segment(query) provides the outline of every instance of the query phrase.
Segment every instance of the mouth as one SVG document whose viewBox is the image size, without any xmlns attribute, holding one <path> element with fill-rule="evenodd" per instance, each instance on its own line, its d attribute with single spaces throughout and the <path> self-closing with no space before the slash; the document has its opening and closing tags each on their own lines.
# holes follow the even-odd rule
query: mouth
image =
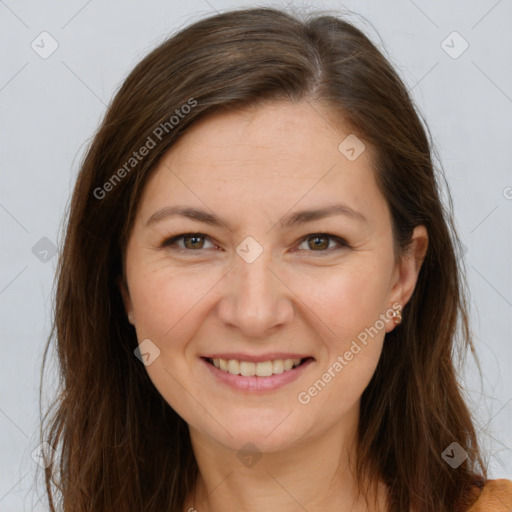
<svg viewBox="0 0 512 512">
<path fill-rule="evenodd" d="M 277 375 L 292 372 L 296 369 L 313 361 L 313 357 L 300 357 L 278 358 L 259 361 L 249 361 L 242 358 L 238 359 L 215 357 L 202 357 L 205 361 L 222 372 L 236 376 L 249 378 L 252 377 L 268 378 Z"/>
</svg>

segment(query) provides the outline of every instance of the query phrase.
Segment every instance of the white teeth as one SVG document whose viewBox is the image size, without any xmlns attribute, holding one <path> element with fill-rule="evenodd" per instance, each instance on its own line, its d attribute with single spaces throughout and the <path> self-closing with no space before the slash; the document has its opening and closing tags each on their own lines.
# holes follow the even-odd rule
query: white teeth
<svg viewBox="0 0 512 512">
<path fill-rule="evenodd" d="M 239 361 L 235 360 L 228 360 L 227 365 L 227 371 L 232 374 L 237 375 L 240 373 L 240 365 Z"/>
<path fill-rule="evenodd" d="M 244 361 L 240 363 L 240 374 L 243 376 L 254 376 L 256 373 L 256 364 L 253 362 L 246 362 Z"/>
<path fill-rule="evenodd" d="M 273 372 L 273 365 L 272 361 L 268 361 L 264 362 L 258 362 L 256 365 L 256 375 L 260 377 L 264 377 L 271 376 Z"/>
<path fill-rule="evenodd" d="M 266 377 L 284 372 L 292 369 L 300 364 L 301 360 L 300 358 L 292 359 L 281 359 L 270 361 L 258 362 L 240 361 L 232 359 L 228 360 L 218 358 L 214 358 L 212 361 L 214 366 L 219 369 L 234 375 L 241 375 L 245 377 L 255 376 L 262 377 Z"/>
<path fill-rule="evenodd" d="M 284 371 L 284 367 L 283 360 L 276 360 L 272 362 L 273 366 L 273 373 L 275 374 L 279 374 L 283 372 Z"/>
</svg>

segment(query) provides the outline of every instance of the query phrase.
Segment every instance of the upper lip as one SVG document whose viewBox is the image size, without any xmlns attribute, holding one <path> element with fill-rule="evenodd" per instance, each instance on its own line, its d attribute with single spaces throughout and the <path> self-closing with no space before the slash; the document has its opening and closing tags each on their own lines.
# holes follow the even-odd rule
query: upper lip
<svg viewBox="0 0 512 512">
<path fill-rule="evenodd" d="M 253 355 L 241 353 L 216 353 L 203 356 L 204 358 L 211 359 L 222 359 L 229 360 L 231 359 L 240 361 L 255 362 L 260 362 L 276 360 L 283 359 L 304 359 L 312 356 L 307 355 L 294 353 L 275 352 L 259 355 Z"/>
</svg>

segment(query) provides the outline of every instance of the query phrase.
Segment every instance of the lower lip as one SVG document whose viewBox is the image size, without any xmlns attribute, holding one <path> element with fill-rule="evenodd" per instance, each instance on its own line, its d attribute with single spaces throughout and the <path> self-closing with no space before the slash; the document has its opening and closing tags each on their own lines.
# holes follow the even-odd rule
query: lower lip
<svg viewBox="0 0 512 512">
<path fill-rule="evenodd" d="M 276 390 L 298 379 L 308 366 L 313 363 L 313 359 L 308 359 L 295 368 L 267 377 L 262 377 L 254 376 L 246 377 L 229 373 L 219 369 L 205 359 L 202 359 L 203 362 L 212 373 L 216 379 L 234 389 L 254 393 L 267 392 Z"/>
</svg>

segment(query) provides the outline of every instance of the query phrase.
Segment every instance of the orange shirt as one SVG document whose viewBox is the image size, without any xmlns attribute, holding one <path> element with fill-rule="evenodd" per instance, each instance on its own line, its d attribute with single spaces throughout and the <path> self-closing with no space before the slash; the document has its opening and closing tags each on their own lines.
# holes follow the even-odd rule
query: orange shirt
<svg viewBox="0 0 512 512">
<path fill-rule="evenodd" d="M 503 479 L 499 479 L 495 480 L 488 480 L 482 489 L 475 487 L 473 493 L 474 498 L 473 505 L 469 508 L 468 512 L 512 512 L 512 481 Z"/>
</svg>

